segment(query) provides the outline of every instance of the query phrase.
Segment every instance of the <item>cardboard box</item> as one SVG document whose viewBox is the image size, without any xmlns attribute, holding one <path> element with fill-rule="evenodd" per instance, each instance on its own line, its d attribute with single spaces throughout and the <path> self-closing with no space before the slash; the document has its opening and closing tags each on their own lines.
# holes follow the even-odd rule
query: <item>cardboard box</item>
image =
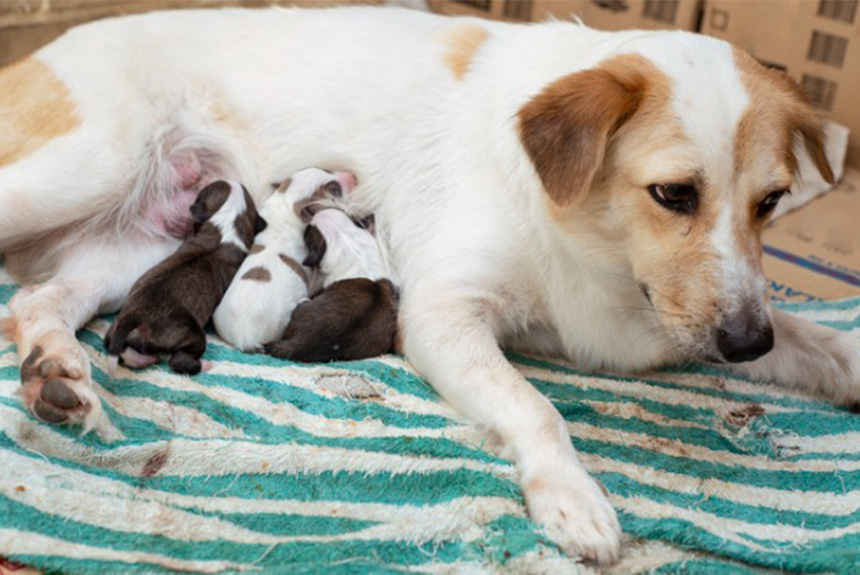
<svg viewBox="0 0 860 575">
<path fill-rule="evenodd" d="M 765 63 L 784 69 L 802 86 L 814 104 L 831 115 L 833 119 L 848 126 L 852 131 L 847 158 L 849 165 L 860 168 L 860 0 L 783 0 L 779 1 L 749 0 L 742 2 L 727 0 L 708 0 L 703 21 L 702 32 L 731 42 L 748 51 Z"/>
<path fill-rule="evenodd" d="M 764 271 L 769 281 L 769 292 L 774 299 L 790 301 L 815 301 L 860 296 L 860 234 L 857 230 L 857 223 L 860 219 L 860 171 L 848 169 L 840 184 L 830 192 L 812 201 L 801 209 L 790 213 L 774 221 L 764 232 Z"/>
<path fill-rule="evenodd" d="M 562 19 L 578 18 L 590 27 L 606 30 L 637 29 L 679 29 L 697 32 L 700 23 L 703 2 L 696 0 L 536 0 L 533 19 L 539 21 L 551 17 Z"/>
<path fill-rule="evenodd" d="M 697 31 L 700 19 L 702 2 L 698 0 L 430 0 L 430 6 L 434 11 L 451 15 L 469 15 L 509 21 L 543 21 L 550 17 L 568 20 L 579 18 L 586 24 L 597 29 L 616 30 L 630 28 L 658 29 L 665 28 L 676 28 Z"/>
<path fill-rule="evenodd" d="M 7 64 L 33 51 L 55 39 L 70 27 L 96 19 L 166 9 L 199 8 L 238 6 L 251 8 L 275 5 L 291 5 L 311 7 L 322 7 L 346 4 L 380 4 L 383 0 L 0 0 L 0 66 Z"/>
<path fill-rule="evenodd" d="M 531 21 L 535 4 L 534 0 L 427 0 L 431 10 L 438 13 L 455 16 L 473 16 L 497 20 L 518 21 Z"/>
</svg>

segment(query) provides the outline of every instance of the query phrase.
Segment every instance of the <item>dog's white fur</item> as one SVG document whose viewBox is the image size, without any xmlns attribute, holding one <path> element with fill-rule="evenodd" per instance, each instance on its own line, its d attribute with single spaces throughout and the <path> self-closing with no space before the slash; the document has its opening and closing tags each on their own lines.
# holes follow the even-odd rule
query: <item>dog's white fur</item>
<svg viewBox="0 0 860 575">
<path fill-rule="evenodd" d="M 326 242 L 326 250 L 320 264 L 319 270 L 322 274 L 322 287 L 326 288 L 338 281 L 357 278 L 366 278 L 372 280 L 386 279 L 387 275 L 386 268 L 377 241 L 370 231 L 359 226 L 342 210 L 335 208 L 327 208 L 317 212 L 310 223 L 319 230 Z"/>
<path fill-rule="evenodd" d="M 217 333 L 231 344 L 244 351 L 260 350 L 263 344 L 276 340 L 282 335 L 295 307 L 308 298 L 307 277 L 303 277 L 280 260 L 283 254 L 301 264 L 307 254 L 303 236 L 305 225 L 296 209 L 298 203 L 311 198 L 322 186 L 330 182 L 339 182 L 345 195 L 351 192 L 355 181 L 350 173 L 333 173 L 317 168 L 306 168 L 294 174 L 284 186 L 266 200 L 259 213 L 267 221 L 267 227 L 255 239 L 255 244 L 262 247 L 261 251 L 251 253 L 246 257 L 213 316 L 213 320 Z M 269 272 L 271 280 L 266 283 L 243 278 L 244 274 L 259 266 Z"/>
<path fill-rule="evenodd" d="M 10 304 L 18 324 L 9 326 L 22 360 L 37 345 L 69 369 L 73 388 L 89 407 L 73 414 L 76 422 L 98 427 L 99 400 L 89 383 L 90 367 L 73 331 L 98 312 L 116 309 L 134 280 L 177 246 L 165 224 L 181 207 L 187 181 L 214 176 L 241 180 L 260 201 L 269 185 L 306 165 L 354 166 L 361 183 L 355 193 L 372 213 L 402 287 L 400 327 L 406 356 L 446 399 L 500 436 L 516 465 L 529 512 L 566 551 L 606 562 L 618 554 L 620 530 L 611 504 L 579 462 L 561 415 L 503 357 L 499 343 L 565 356 L 585 367 L 630 370 L 649 368 L 713 351 L 714 316 L 686 328 L 671 322 L 658 291 L 651 307 L 636 282 L 649 275 L 634 262 L 672 250 L 623 239 L 646 229 L 628 210 L 634 203 L 655 218 L 667 217 L 639 186 L 670 181 L 674 174 L 705 174 L 725 213 L 738 208 L 735 190 L 765 185 L 735 165 L 731 147 L 749 97 L 729 45 L 711 38 L 672 32 L 600 32 L 567 22 L 526 26 L 443 17 L 398 10 L 342 9 L 334 11 L 238 10 L 157 13 L 79 26 L 35 55 L 66 85 L 80 125 L 0 170 L 0 249 L 9 250 L 9 261 L 50 281 L 23 289 Z M 553 206 L 521 139 L 518 112 L 548 85 L 577 71 L 594 69 L 618 54 L 641 56 L 662 74 L 673 95 L 664 97 L 686 136 L 684 146 L 651 145 L 632 153 L 636 138 L 613 140 L 613 154 L 593 188 L 620 174 L 615 166 L 636 166 L 634 188 L 597 216 L 576 217 L 580 208 Z M 853 338 L 775 313 L 776 349 L 760 360 L 737 367 L 757 377 L 821 391 L 843 401 L 860 400 L 860 346 Z M 742 298 L 765 310 L 759 266 L 735 245 L 740 223 L 725 215 L 711 235 L 714 297 L 727 305 Z M 765 137 L 763 159 L 754 165 L 781 187 L 792 173 L 771 159 Z M 22 387 L 28 407 L 38 394 L 41 382 L 35 378 Z M 29 241 L 43 241 L 50 258 L 22 248 Z M 60 239 L 40 235 L 64 229 Z M 679 241 L 677 255 L 689 248 Z"/>
</svg>

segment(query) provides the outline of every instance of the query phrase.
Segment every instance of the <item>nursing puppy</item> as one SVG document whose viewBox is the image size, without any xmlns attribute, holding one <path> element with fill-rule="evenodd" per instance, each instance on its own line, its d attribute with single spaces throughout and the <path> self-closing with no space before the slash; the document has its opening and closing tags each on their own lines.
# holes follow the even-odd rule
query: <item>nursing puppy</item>
<svg viewBox="0 0 860 575">
<path fill-rule="evenodd" d="M 133 286 L 127 301 L 105 338 L 108 354 L 119 357 L 127 366 L 138 368 L 153 364 L 161 354 L 169 355 L 169 366 L 178 373 L 195 374 L 201 371 L 201 359 L 206 347 L 204 328 L 246 255 L 256 234 L 265 229 L 266 223 L 258 214 L 249 193 L 237 182 L 218 181 L 202 189 L 191 209 L 195 230 L 177 252 L 142 276 Z"/>
<path fill-rule="evenodd" d="M 338 209 L 324 209 L 315 214 L 304 235 L 309 254 L 303 263 L 321 272 L 323 279 L 323 292 L 313 299 L 298 306 L 281 340 L 265 346 L 266 353 L 277 357 L 300 361 L 317 362 L 360 359 L 385 354 L 393 348 L 397 323 L 397 291 L 393 283 L 385 277 L 385 269 L 376 240 L 368 230 Z"/>
<path fill-rule="evenodd" d="M 317 168 L 308 168 L 298 172 L 280 186 L 261 208 L 260 213 L 268 225 L 255 239 L 254 244 L 213 315 L 213 321 L 218 334 L 229 343 L 244 351 L 258 351 L 265 344 L 281 337 L 296 306 L 308 297 L 310 271 L 300 264 L 308 254 L 303 235 L 307 221 L 310 217 L 309 207 L 324 199 L 340 198 L 352 191 L 356 183 L 355 176 L 348 172 L 330 172 Z"/>
</svg>

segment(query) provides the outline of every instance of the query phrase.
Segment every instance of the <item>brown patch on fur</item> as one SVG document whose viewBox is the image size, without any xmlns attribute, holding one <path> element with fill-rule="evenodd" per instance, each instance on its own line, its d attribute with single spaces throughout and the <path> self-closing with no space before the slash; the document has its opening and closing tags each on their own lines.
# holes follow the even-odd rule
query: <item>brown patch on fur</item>
<svg viewBox="0 0 860 575">
<path fill-rule="evenodd" d="M 668 79 L 643 57 L 636 55 L 621 55 L 606 61 L 598 67 L 570 74 L 551 84 L 519 110 L 520 138 L 549 196 L 558 207 L 567 208 L 579 202 L 588 192 L 598 171 L 601 167 L 611 138 L 620 127 L 633 116 L 650 92 L 667 90 Z"/>
<path fill-rule="evenodd" d="M 18 321 L 13 317 L 0 319 L 0 332 L 7 340 L 18 342 Z"/>
<path fill-rule="evenodd" d="M 279 185 L 277 187 L 275 191 L 275 193 L 285 193 L 292 183 L 292 179 L 288 178 L 283 182 Z"/>
<path fill-rule="evenodd" d="M 249 280 L 263 282 L 271 282 L 271 273 L 265 267 L 257 266 L 247 271 L 240 279 Z"/>
<path fill-rule="evenodd" d="M 52 139 L 64 135 L 80 125 L 75 105 L 67 88 L 48 65 L 32 57 L 28 57 L 0 70 L 0 166 L 5 166 L 31 154 Z"/>
<path fill-rule="evenodd" d="M 797 170 L 797 161 L 794 152 L 794 136 L 800 134 L 811 158 L 824 179 L 830 183 L 834 183 L 834 177 L 824 151 L 824 138 L 819 115 L 810 104 L 799 86 L 785 73 L 762 65 L 743 50 L 734 49 L 735 62 L 751 102 L 741 121 L 735 140 L 735 154 L 736 164 L 740 169 L 754 165 L 765 151 L 753 149 L 754 143 L 767 142 L 769 151 L 777 148 L 786 166 L 793 172 Z"/>
<path fill-rule="evenodd" d="M 279 257 L 281 261 L 293 270 L 308 287 L 310 280 L 307 272 L 304 268 L 298 261 L 293 258 L 279 252 Z"/>
<path fill-rule="evenodd" d="M 465 75 L 475 55 L 488 38 L 488 32 L 480 25 L 469 22 L 454 24 L 447 29 L 444 41 L 446 48 L 444 59 L 446 66 L 450 69 L 457 80 L 461 80 Z"/>
<path fill-rule="evenodd" d="M 249 254 L 256 254 L 261 252 L 265 249 L 265 245 L 261 244 L 253 244 L 249 251 Z"/>
<path fill-rule="evenodd" d="M 296 202 L 293 207 L 295 215 L 300 221 L 309 222 L 313 214 L 317 211 L 322 208 L 321 202 L 332 199 L 331 194 L 326 190 L 324 186 L 319 186 L 312 195 L 303 200 Z M 302 214 L 302 211 L 306 208 L 310 208 L 311 212 L 305 218 Z"/>
</svg>

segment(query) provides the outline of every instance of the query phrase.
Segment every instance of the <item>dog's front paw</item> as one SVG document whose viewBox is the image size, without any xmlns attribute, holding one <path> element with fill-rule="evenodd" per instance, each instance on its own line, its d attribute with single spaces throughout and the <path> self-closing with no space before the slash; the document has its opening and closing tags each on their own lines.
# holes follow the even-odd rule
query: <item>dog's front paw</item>
<svg viewBox="0 0 860 575">
<path fill-rule="evenodd" d="M 89 382 L 89 366 L 86 356 L 76 340 L 72 337 L 70 342 L 57 341 L 64 338 L 55 337 L 40 344 L 36 344 L 20 366 L 22 386 L 19 394 L 28 410 L 40 420 L 53 424 L 81 424 L 87 430 L 92 428 L 99 415 L 101 406 L 100 401 Z"/>
<path fill-rule="evenodd" d="M 619 554 L 621 531 L 615 511 L 607 499 L 600 485 L 578 464 L 570 464 L 560 470 L 556 467 L 532 474 L 523 484 L 523 490 L 530 516 L 545 528 L 547 535 L 569 555 L 578 556 L 601 563 L 608 563 L 616 560 Z"/>
</svg>

